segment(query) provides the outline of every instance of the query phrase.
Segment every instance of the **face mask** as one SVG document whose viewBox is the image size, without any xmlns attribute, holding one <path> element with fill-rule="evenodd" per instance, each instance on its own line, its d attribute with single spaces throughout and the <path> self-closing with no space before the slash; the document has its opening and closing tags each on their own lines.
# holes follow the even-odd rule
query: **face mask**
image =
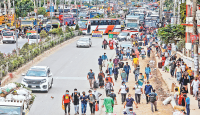
<svg viewBox="0 0 200 115">
<path fill-rule="evenodd" d="M 69 94 L 67 91 L 66 94 Z"/>
<path fill-rule="evenodd" d="M 77 91 L 73 91 L 76 93 L 77 93 Z"/>
<path fill-rule="evenodd" d="M 129 99 L 131 98 L 130 96 Z"/>
<path fill-rule="evenodd" d="M 123 85 L 125 85 L 124 83 Z"/>
<path fill-rule="evenodd" d="M 84 93 L 83 95 L 85 95 Z"/>
<path fill-rule="evenodd" d="M 102 72 L 103 71 L 99 72 L 102 73 Z"/>
<path fill-rule="evenodd" d="M 146 84 L 149 85 L 151 84 Z"/>
</svg>

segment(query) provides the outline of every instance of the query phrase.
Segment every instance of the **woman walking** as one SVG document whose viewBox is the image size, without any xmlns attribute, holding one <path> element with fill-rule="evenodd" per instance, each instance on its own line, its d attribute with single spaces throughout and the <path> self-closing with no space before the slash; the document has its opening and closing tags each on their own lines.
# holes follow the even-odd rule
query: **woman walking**
<svg viewBox="0 0 200 115">
<path fill-rule="evenodd" d="M 109 46 L 112 51 L 114 48 L 113 44 L 114 44 L 112 40 L 109 40 Z"/>
<path fill-rule="evenodd" d="M 104 86 L 104 79 L 105 75 L 102 70 L 101 70 L 99 74 L 98 73 L 99 86 L 101 88 L 105 87 Z"/>
</svg>

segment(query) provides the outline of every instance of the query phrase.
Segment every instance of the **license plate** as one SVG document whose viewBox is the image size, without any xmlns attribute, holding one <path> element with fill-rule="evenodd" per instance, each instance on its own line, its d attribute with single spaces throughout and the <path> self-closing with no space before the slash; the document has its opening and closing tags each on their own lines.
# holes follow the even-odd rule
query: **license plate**
<svg viewBox="0 0 200 115">
<path fill-rule="evenodd" d="M 36 88 L 36 86 L 32 86 L 32 88 Z"/>
</svg>

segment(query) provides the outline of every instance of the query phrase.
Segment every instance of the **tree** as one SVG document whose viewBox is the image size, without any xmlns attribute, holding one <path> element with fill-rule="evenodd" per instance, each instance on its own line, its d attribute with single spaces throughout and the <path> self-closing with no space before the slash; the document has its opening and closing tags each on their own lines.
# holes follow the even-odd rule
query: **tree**
<svg viewBox="0 0 200 115">
<path fill-rule="evenodd" d="M 77 24 L 75 28 L 75 30 L 79 30 L 79 25 Z"/>
<path fill-rule="evenodd" d="M 186 3 L 182 3 L 180 6 L 180 12 L 181 18 L 180 16 L 181 20 L 181 23 L 186 23 Z"/>
<path fill-rule="evenodd" d="M 44 38 L 48 36 L 48 35 L 45 30 L 42 30 L 40 33 L 41 38 Z"/>
<path fill-rule="evenodd" d="M 28 12 L 30 12 L 34 10 L 34 2 L 33 4 L 32 0 L 16 0 L 15 3 L 15 12 L 17 17 L 23 17 L 27 16 Z"/>
<path fill-rule="evenodd" d="M 172 43 L 172 42 L 176 43 L 175 37 L 176 38 L 186 39 L 185 38 L 185 26 L 181 25 L 169 25 L 171 24 L 167 25 L 166 27 L 160 28 L 158 30 L 158 35 L 165 44 Z"/>
<path fill-rule="evenodd" d="M 42 15 L 46 16 L 47 14 L 46 9 L 43 7 L 39 7 L 37 13 L 39 14 L 37 15 Z"/>
</svg>

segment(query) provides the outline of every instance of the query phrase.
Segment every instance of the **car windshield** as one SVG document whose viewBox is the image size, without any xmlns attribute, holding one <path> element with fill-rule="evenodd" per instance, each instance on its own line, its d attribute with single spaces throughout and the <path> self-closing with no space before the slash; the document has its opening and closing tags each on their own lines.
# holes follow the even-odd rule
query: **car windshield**
<svg viewBox="0 0 200 115">
<path fill-rule="evenodd" d="M 21 21 L 21 24 L 32 24 L 32 21 Z"/>
<path fill-rule="evenodd" d="M 41 77 L 45 77 L 46 75 L 46 71 L 33 70 L 29 70 L 26 75 L 26 76 L 30 76 Z"/>
<path fill-rule="evenodd" d="M 129 48 L 127 47 L 131 48 L 133 46 L 130 44 L 121 44 L 121 47 Z"/>
<path fill-rule="evenodd" d="M 3 36 L 13 36 L 13 32 L 5 32 L 4 31 Z"/>
<path fill-rule="evenodd" d="M 138 27 L 138 24 L 136 23 L 127 23 L 127 27 L 131 28 L 132 27 Z"/>
<path fill-rule="evenodd" d="M 5 28 L 5 25 L 0 25 L 0 28 Z"/>
<path fill-rule="evenodd" d="M 129 34 L 125 32 L 122 32 L 118 35 L 121 36 L 127 36 Z"/>
<path fill-rule="evenodd" d="M 88 41 L 88 38 L 80 38 L 79 41 Z"/>
<path fill-rule="evenodd" d="M 38 39 L 40 39 L 40 36 L 38 35 L 33 35 L 29 35 L 29 39 L 37 39 L 37 36 L 38 36 Z"/>
<path fill-rule="evenodd" d="M 21 107 L 13 106 L 0 106 L 0 115 L 21 115 Z"/>
<path fill-rule="evenodd" d="M 86 23 L 88 22 L 84 21 L 78 21 L 79 28 L 87 28 Z"/>
</svg>

